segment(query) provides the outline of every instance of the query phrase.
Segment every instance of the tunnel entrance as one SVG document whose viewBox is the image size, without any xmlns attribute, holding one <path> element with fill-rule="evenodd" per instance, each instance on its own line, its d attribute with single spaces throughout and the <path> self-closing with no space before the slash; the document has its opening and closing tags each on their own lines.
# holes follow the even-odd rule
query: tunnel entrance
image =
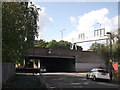
<svg viewBox="0 0 120 90">
<path fill-rule="evenodd" d="M 29 56 L 29 59 L 33 59 L 32 58 L 36 59 L 36 61 L 40 60 L 40 67 L 42 67 L 46 68 L 47 72 L 74 72 L 75 70 L 75 57 L 74 56 L 70 57 L 72 56 L 36 56 L 32 57 L 34 56 Z"/>
<path fill-rule="evenodd" d="M 73 59 L 61 58 L 63 59 L 59 58 L 47 58 L 40 61 L 41 62 L 41 66 L 44 66 L 48 72 L 69 72 L 72 71 L 70 72 L 75 71 L 75 60 Z"/>
</svg>

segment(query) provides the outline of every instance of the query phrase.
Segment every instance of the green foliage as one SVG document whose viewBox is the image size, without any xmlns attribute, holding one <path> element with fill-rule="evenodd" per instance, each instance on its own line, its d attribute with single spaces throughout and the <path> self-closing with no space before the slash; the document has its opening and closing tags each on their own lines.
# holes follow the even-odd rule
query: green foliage
<svg viewBox="0 0 120 90">
<path fill-rule="evenodd" d="M 45 48 L 47 46 L 48 42 L 47 42 L 42 39 L 38 40 L 35 40 L 34 42 L 34 46 L 37 47 L 41 47 Z"/>
<path fill-rule="evenodd" d="M 47 48 L 62 49 L 70 49 L 71 42 L 70 44 L 70 42 L 61 40 L 62 41 L 57 42 L 56 40 L 53 40 L 49 42 L 47 46 Z"/>
<path fill-rule="evenodd" d="M 54 48 L 55 49 L 59 47 L 60 46 L 56 40 L 51 40 L 53 41 L 50 41 L 46 47 L 49 48 Z"/>
<path fill-rule="evenodd" d="M 111 47 L 111 57 L 114 61 L 119 61 L 120 62 L 119 60 L 120 60 L 120 37 L 118 36 L 120 34 L 116 35 L 116 34 L 111 34 L 111 37 L 110 37 L 110 35 L 108 36 L 108 38 L 111 38 L 111 42 L 112 42 L 112 47 Z M 101 54 L 104 57 L 105 60 L 109 60 L 109 54 L 110 54 L 110 44 L 105 45 L 106 44 L 94 43 L 91 46 L 89 50 L 97 52 L 97 53 Z M 118 30 L 120 30 L 119 28 Z M 116 38 L 116 37 L 118 37 Z M 119 32 L 119 31 L 118 32 Z M 117 41 L 116 40 L 117 40 Z M 115 41 L 116 41 L 116 42 Z"/>
<path fill-rule="evenodd" d="M 46 48 L 59 49 L 70 49 L 71 43 L 72 42 L 64 41 L 62 40 L 57 42 L 56 40 L 53 40 L 49 42 L 45 42 L 45 41 L 41 39 L 42 40 L 35 40 L 35 47 L 42 47 Z M 80 46 L 78 46 L 78 50 L 82 51 L 82 47 Z"/>
<path fill-rule="evenodd" d="M 109 46 L 107 45 L 101 44 L 96 42 L 91 45 L 89 50 L 92 51 L 96 52 L 103 56 L 105 60 L 108 60 L 109 58 Z"/>
<path fill-rule="evenodd" d="M 96 52 L 99 52 L 101 48 L 102 49 L 104 46 L 104 44 L 101 44 L 96 42 L 91 45 L 89 50 Z"/>
<path fill-rule="evenodd" d="M 37 26 L 38 14 L 37 10 L 38 10 L 31 2 L 31 6 L 29 8 L 28 6 L 28 2 L 3 2 L 2 7 L 2 57 L 3 61 L 7 61 L 18 62 L 22 61 L 22 59 L 23 59 L 27 49 L 33 46 L 33 42 L 36 35 L 37 37 L 37 31 L 38 27 Z"/>
<path fill-rule="evenodd" d="M 65 41 L 62 40 L 57 42 L 56 40 L 53 40 L 49 42 L 47 46 L 47 48 L 60 49 L 70 49 L 71 42 Z"/>
<path fill-rule="evenodd" d="M 120 40 L 119 38 L 117 42 L 113 47 L 113 54 L 115 59 L 120 60 Z"/>
</svg>

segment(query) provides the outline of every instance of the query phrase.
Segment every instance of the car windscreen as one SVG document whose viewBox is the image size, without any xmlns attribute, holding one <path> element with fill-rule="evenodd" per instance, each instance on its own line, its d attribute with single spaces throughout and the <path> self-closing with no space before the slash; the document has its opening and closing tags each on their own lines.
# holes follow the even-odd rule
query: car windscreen
<svg viewBox="0 0 120 90">
<path fill-rule="evenodd" d="M 103 70 L 98 70 L 98 72 L 105 73 L 109 73 L 107 71 Z"/>
</svg>

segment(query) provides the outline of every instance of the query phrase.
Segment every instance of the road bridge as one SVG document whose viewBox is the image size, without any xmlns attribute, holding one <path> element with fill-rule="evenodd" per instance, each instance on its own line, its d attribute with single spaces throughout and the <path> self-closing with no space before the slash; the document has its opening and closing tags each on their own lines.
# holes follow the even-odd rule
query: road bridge
<svg viewBox="0 0 120 90">
<path fill-rule="evenodd" d="M 80 71 L 84 71 L 89 70 L 94 67 L 105 67 L 105 63 L 102 57 L 96 53 L 94 52 L 86 51 L 72 50 L 58 49 L 54 49 L 44 48 L 37 47 L 29 49 L 27 54 L 26 55 L 26 59 L 25 57 L 26 63 L 31 59 L 35 59 L 38 62 L 40 62 L 40 65 L 37 64 L 37 67 L 41 67 L 43 66 L 48 70 L 46 71 L 52 72 L 50 71 L 55 72 L 67 72 Z"/>
</svg>

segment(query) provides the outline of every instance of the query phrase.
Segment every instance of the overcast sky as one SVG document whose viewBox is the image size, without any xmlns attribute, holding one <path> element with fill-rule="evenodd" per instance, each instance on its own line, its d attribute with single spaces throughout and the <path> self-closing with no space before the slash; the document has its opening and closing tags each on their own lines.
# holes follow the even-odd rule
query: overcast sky
<svg viewBox="0 0 120 90">
<path fill-rule="evenodd" d="M 37 7 L 41 7 L 42 11 L 39 12 L 39 19 L 40 17 L 39 23 L 40 27 L 39 31 L 39 35 L 38 39 L 43 39 L 47 41 L 56 40 L 58 41 L 61 40 L 61 30 L 65 29 L 63 32 L 63 40 L 69 41 L 71 42 L 75 42 L 89 40 L 97 39 L 102 37 L 97 36 L 96 38 L 94 35 L 94 30 L 101 28 L 105 28 L 105 32 L 112 31 L 113 33 L 117 29 L 118 23 L 118 3 L 116 2 L 36 2 L 35 4 L 39 6 Z M 85 44 L 80 44 L 84 49 L 85 50 L 89 48 L 90 44 L 91 43 L 83 43 Z M 84 33 L 85 35 L 85 36 L 84 40 L 79 38 L 80 33 L 81 34 Z"/>
</svg>

